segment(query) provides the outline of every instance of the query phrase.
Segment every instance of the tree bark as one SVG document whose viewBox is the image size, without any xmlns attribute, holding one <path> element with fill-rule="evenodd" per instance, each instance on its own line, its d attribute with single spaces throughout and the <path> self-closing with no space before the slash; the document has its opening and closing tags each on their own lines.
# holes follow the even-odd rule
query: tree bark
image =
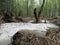
<svg viewBox="0 0 60 45">
<path fill-rule="evenodd" d="M 40 16 L 43 10 L 45 2 L 45 0 L 43 0 L 43 2 L 41 6 L 40 11 L 38 12 L 38 16 L 40 19 Z"/>
<path fill-rule="evenodd" d="M 35 22 L 37 23 L 38 22 L 38 18 L 36 9 L 35 7 L 34 12 Z"/>
<path fill-rule="evenodd" d="M 43 0 L 43 2 L 39 12 L 38 11 L 38 15 L 37 16 L 36 7 L 34 10 L 34 14 L 36 22 L 37 23 L 39 23 L 41 21 L 39 20 L 44 7 L 45 1 L 46 0 Z"/>
</svg>

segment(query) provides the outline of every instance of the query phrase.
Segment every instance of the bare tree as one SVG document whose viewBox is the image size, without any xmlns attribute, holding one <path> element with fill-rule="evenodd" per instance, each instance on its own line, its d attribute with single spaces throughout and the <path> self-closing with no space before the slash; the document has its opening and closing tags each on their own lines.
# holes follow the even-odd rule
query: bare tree
<svg viewBox="0 0 60 45">
<path fill-rule="evenodd" d="M 36 20 L 35 22 L 37 23 L 38 22 L 38 18 L 36 8 L 34 10 L 34 16 Z"/>
<path fill-rule="evenodd" d="M 36 23 L 38 23 L 42 12 L 44 7 L 45 1 L 46 0 L 43 0 L 43 2 L 39 11 L 37 15 L 36 8 L 34 9 L 34 13 L 36 21 Z"/>
</svg>

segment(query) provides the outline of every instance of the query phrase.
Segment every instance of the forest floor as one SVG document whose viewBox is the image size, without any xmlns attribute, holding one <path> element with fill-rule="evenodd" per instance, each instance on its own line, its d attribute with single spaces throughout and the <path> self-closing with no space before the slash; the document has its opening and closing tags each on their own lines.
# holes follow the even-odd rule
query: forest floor
<svg viewBox="0 0 60 45">
<path fill-rule="evenodd" d="M 60 24 L 60 23 L 56 23 L 56 22 L 60 22 L 59 20 L 60 18 L 52 18 L 52 19 L 48 19 L 48 20 L 46 20 L 46 23 L 44 23 L 45 21 L 44 19 L 40 19 L 41 23 L 38 23 L 36 24 L 36 23 L 30 23 L 34 21 L 34 18 L 28 17 L 28 18 L 23 18 L 24 21 L 27 21 L 22 23 L 22 22 L 16 22 L 15 24 L 13 21 L 12 23 L 2 23 L 0 27 L 0 43 L 1 45 L 7 45 L 11 43 L 11 40 L 12 38 L 17 32 L 20 32 L 21 30 L 28 30 L 28 32 L 34 32 L 35 34 L 32 35 L 36 35 L 37 34 L 39 36 L 39 38 L 37 37 L 40 41 L 42 36 L 43 37 L 42 40 L 44 39 L 45 42 L 46 43 L 46 40 L 45 40 L 46 38 L 44 38 L 47 32 L 48 32 L 48 35 L 47 36 L 49 37 L 49 39 L 47 39 L 48 41 L 50 41 L 50 36 L 52 36 L 54 38 L 55 35 L 53 36 L 51 35 L 51 32 L 55 33 L 56 31 L 54 32 L 54 31 L 47 31 L 49 29 L 49 30 L 53 30 L 49 28 L 58 28 L 59 25 L 58 24 Z M 54 30 L 58 30 L 58 29 L 54 29 Z M 58 33 L 57 35 L 59 35 Z M 28 39 L 25 39 L 28 40 Z M 41 42 L 42 45 L 42 42 Z M 54 43 L 55 44 L 55 42 Z M 24 31 L 25 32 L 25 31 Z M 27 34 L 28 35 L 28 34 Z M 24 35 L 23 35 L 24 36 Z M 26 37 L 27 38 L 27 37 Z M 35 38 L 34 38 L 35 39 Z M 33 39 L 32 39 L 33 40 Z M 36 41 L 37 42 L 37 41 Z M 52 42 L 52 41 L 51 41 Z M 50 43 L 50 42 L 49 42 Z M 36 45 L 36 44 L 35 45 Z M 51 45 L 52 45 L 52 44 Z"/>
</svg>

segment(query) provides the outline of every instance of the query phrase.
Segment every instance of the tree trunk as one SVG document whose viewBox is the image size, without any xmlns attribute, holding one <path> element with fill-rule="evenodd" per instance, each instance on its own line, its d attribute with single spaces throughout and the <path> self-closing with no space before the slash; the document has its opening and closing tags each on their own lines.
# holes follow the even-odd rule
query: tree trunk
<svg viewBox="0 0 60 45">
<path fill-rule="evenodd" d="M 43 2 L 39 12 L 38 13 L 38 18 L 40 18 L 40 16 L 43 10 L 45 2 L 45 0 L 43 0 Z"/>
<path fill-rule="evenodd" d="M 35 22 L 37 23 L 38 22 L 38 18 L 36 9 L 35 7 L 34 12 Z"/>
<path fill-rule="evenodd" d="M 43 2 L 39 12 L 38 11 L 38 16 L 37 14 L 36 9 L 35 7 L 34 12 L 36 23 L 37 23 L 41 22 L 39 20 L 44 7 L 45 1 L 46 0 L 43 0 Z"/>
</svg>

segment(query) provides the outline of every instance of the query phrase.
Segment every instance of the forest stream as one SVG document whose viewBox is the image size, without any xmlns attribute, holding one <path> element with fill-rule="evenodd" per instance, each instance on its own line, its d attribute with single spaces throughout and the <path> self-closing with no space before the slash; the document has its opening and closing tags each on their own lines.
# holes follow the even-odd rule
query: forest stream
<svg viewBox="0 0 60 45">
<path fill-rule="evenodd" d="M 42 36 L 44 36 L 47 30 L 47 29 L 51 28 L 55 28 L 59 27 L 54 24 L 46 22 L 48 23 L 36 23 L 38 24 L 30 23 L 24 23 L 20 22 L 18 23 L 7 23 L 1 24 L 0 31 L 0 45 L 7 45 L 11 43 L 11 39 L 15 33 L 21 30 L 31 30 L 35 31 Z"/>
</svg>

